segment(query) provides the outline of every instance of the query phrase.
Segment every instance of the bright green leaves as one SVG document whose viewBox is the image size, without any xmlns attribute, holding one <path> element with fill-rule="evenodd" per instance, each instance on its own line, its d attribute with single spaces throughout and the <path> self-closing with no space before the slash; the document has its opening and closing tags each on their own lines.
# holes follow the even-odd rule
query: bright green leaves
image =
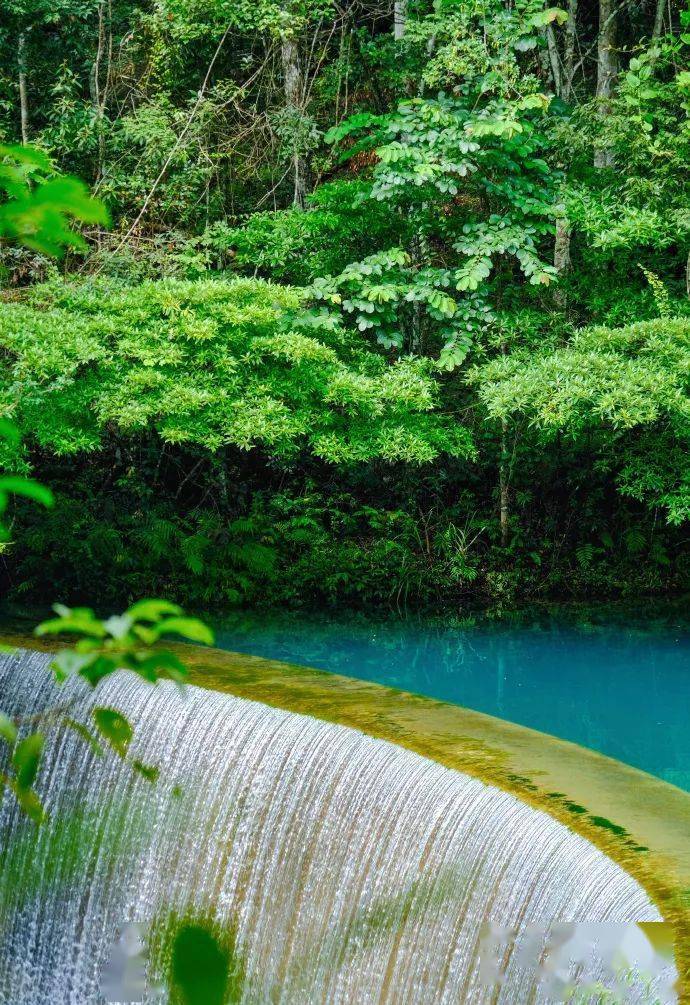
<svg viewBox="0 0 690 1005">
<path fill-rule="evenodd" d="M 513 256 L 518 262 L 522 272 L 532 285 L 547 285 L 556 278 L 556 271 L 553 266 L 544 262 L 537 250 L 538 239 L 549 236 L 552 227 L 549 219 L 535 219 L 528 223 L 516 215 L 517 219 L 511 215 L 502 216 L 492 215 L 488 220 L 463 226 L 461 236 L 454 242 L 456 250 L 467 256 L 469 261 L 456 272 L 457 288 L 461 290 L 477 290 L 490 275 L 494 260 L 499 256 Z"/>
<path fill-rule="evenodd" d="M 133 621 L 145 621 L 158 622 L 163 616 L 177 616 L 182 612 L 179 606 L 169 601 L 158 599 L 150 599 L 148 600 L 140 600 L 130 607 L 127 612 L 127 617 Z"/>
<path fill-rule="evenodd" d="M 7 495 L 20 495 L 44 506 L 51 507 L 54 503 L 53 493 L 47 487 L 35 481 L 18 476 L 6 475 L 0 477 L 0 509 L 5 507 Z"/>
<path fill-rule="evenodd" d="M 212 645 L 214 641 L 214 635 L 211 629 L 200 620 L 195 618 L 176 616 L 161 621 L 152 629 L 153 635 L 152 641 L 157 641 L 165 635 L 178 635 L 189 641 L 208 645 Z"/>
<path fill-rule="evenodd" d="M 470 372 L 469 377 L 490 417 L 498 421 L 521 417 L 545 442 L 563 434 L 591 454 L 593 430 L 605 430 L 602 443 L 615 446 L 615 461 L 605 462 L 619 470 L 616 479 L 619 491 L 654 508 L 665 508 L 670 523 L 680 523 L 690 518 L 690 495 L 687 470 L 688 402 L 690 363 L 690 319 L 664 317 L 619 328 L 594 327 L 577 332 L 565 346 L 542 354 L 514 352 Z"/>
<path fill-rule="evenodd" d="M 390 115 L 376 115 L 366 112 L 360 112 L 352 115 L 327 131 L 324 136 L 324 140 L 327 144 L 340 145 L 347 139 L 350 144 L 340 154 L 338 159 L 339 163 L 350 160 L 362 151 L 374 149 L 385 137 L 386 131 L 390 121 Z M 354 142 L 350 142 L 358 133 L 358 137 Z"/>
<path fill-rule="evenodd" d="M 449 332 L 449 338 L 439 354 L 438 364 L 439 370 L 451 371 L 456 369 L 462 365 L 471 349 L 472 345 L 472 337 L 468 334 L 461 333 L 455 334 Z"/>
<path fill-rule="evenodd" d="M 74 647 L 58 653 L 53 662 L 53 668 L 59 680 L 78 674 L 94 686 L 102 679 L 119 669 L 129 669 L 151 683 L 163 676 L 181 683 L 187 678 L 183 662 L 175 653 L 153 647 L 164 637 L 177 636 L 196 643 L 213 644 L 212 631 L 199 619 L 186 617 L 178 606 L 162 600 L 145 600 L 137 603 L 122 614 L 101 621 L 89 608 L 69 608 L 55 604 L 56 618 L 44 622 L 36 628 L 37 635 L 75 634 L 81 637 Z"/>
<path fill-rule="evenodd" d="M 523 58 L 526 53 L 537 54 L 544 44 L 544 29 L 549 26 L 562 25 L 567 21 L 566 11 L 556 7 L 547 7 L 539 0 L 518 0 L 510 5 L 456 3 L 451 0 L 443 0 L 435 5 L 436 13 L 423 19 L 426 38 L 434 40 L 433 53 L 423 72 L 423 78 L 428 86 L 463 92 L 473 105 L 489 95 L 512 98 L 533 93 L 534 89 L 543 86 L 543 80 L 529 72 L 537 60 Z"/>
<path fill-rule="evenodd" d="M 13 744 L 17 738 L 17 728 L 14 722 L 4 713 L 0 712 L 0 738 L 9 743 Z"/>
<path fill-rule="evenodd" d="M 500 256 L 513 256 L 530 285 L 548 285 L 557 272 L 542 259 L 540 244 L 548 248 L 552 241 L 555 195 L 548 166 L 538 155 L 544 143 L 534 128 L 534 118 L 549 104 L 542 94 L 529 93 L 512 99 L 440 95 L 435 99 L 416 99 L 402 103 L 386 123 L 376 120 L 377 135 L 383 136 L 372 175 L 372 198 L 386 203 L 407 222 L 411 233 L 410 250 L 391 248 L 348 266 L 340 275 L 316 281 L 311 288 L 313 297 L 343 311 L 363 333 L 371 332 L 384 347 L 439 356 L 439 368 L 449 371 L 464 361 L 472 339 L 482 338 L 491 318 L 489 304 L 493 267 Z M 331 138 L 347 138 L 372 126 L 367 117 L 354 117 Z M 556 9 L 547 11 L 545 24 L 561 15 Z"/>
<path fill-rule="evenodd" d="M 583 105 L 559 129 L 561 144 L 573 160 L 569 183 L 564 187 L 564 199 L 576 241 L 579 233 L 597 253 L 590 267 L 607 269 L 614 265 L 619 275 L 627 265 L 627 286 L 635 286 L 638 262 L 656 271 L 663 255 L 665 276 L 679 276 L 685 272 L 690 234 L 690 181 L 687 170 L 690 153 L 690 97 L 676 68 L 688 63 L 687 48 L 681 42 L 657 40 L 652 47 L 633 56 L 604 117 L 599 115 L 594 105 Z M 608 150 L 616 171 L 590 172 L 588 166 L 596 150 Z"/>
<path fill-rule="evenodd" d="M 84 240 L 71 226 L 72 221 L 106 225 L 109 221 L 107 211 L 101 202 L 91 198 L 85 185 L 77 179 L 54 174 L 52 164 L 43 152 L 30 147 L 14 146 L 0 146 L 0 191 L 4 191 L 6 198 L 0 206 L 0 238 L 21 244 L 43 254 L 58 257 L 69 247 L 82 249 L 86 247 Z"/>
<path fill-rule="evenodd" d="M 20 496 L 51 508 L 54 504 L 53 494 L 47 487 L 35 481 L 19 475 L 7 474 L 0 474 L 0 541 L 5 541 L 9 539 L 9 531 L 2 521 L 3 516 L 7 510 L 11 496 Z M 20 440 L 19 432 L 14 424 L 3 418 L 0 422 L 0 437 L 16 446 Z"/>
<path fill-rule="evenodd" d="M 490 275 L 492 264 L 491 258 L 484 256 L 476 256 L 469 259 L 467 263 L 456 271 L 456 288 L 461 291 L 471 290 L 472 291 L 477 290 L 483 281 Z"/>
<path fill-rule="evenodd" d="M 97 730 L 103 738 L 118 755 L 123 758 L 126 756 L 130 743 L 133 737 L 133 730 L 127 719 L 114 709 L 103 707 L 98 707 L 93 710 L 93 717 Z"/>
<path fill-rule="evenodd" d="M 325 142 L 332 144 L 340 143 L 344 139 L 363 130 L 370 132 L 374 129 L 387 124 L 389 120 L 387 116 L 377 115 L 367 112 L 358 112 L 343 120 L 337 125 L 330 128 L 325 135 Z"/>
<path fill-rule="evenodd" d="M 549 24 L 554 23 L 561 25 L 565 24 L 568 19 L 568 15 L 566 11 L 559 8 L 548 8 L 530 15 L 527 24 L 533 27 L 543 27 Z"/>
<path fill-rule="evenodd" d="M 329 313 L 303 310 L 303 297 L 294 290 L 254 280 L 148 283 L 124 289 L 111 289 L 105 284 L 53 287 L 35 292 L 36 308 L 0 303 L 0 342 L 15 360 L 3 372 L 8 395 L 30 374 L 37 379 L 32 392 L 17 403 L 23 426 L 44 447 L 59 453 L 73 453 L 97 444 L 115 427 L 124 435 L 156 432 L 167 443 L 184 443 L 213 452 L 231 444 L 247 450 L 258 445 L 274 456 L 292 456 L 304 446 L 333 463 L 392 456 L 392 442 L 406 442 L 405 456 L 422 461 L 441 452 L 444 421 L 426 407 L 416 407 L 415 400 L 427 401 L 434 384 L 429 368 L 420 364 L 413 373 L 417 395 L 398 402 L 384 393 L 388 362 Z M 361 331 L 371 326 L 397 340 L 396 315 L 399 309 L 408 310 L 415 297 L 438 317 L 447 318 L 453 312 L 450 277 L 421 274 L 418 287 L 412 291 L 406 277 L 408 255 L 399 248 L 348 267 L 341 282 L 328 279 L 314 286 L 313 295 L 328 307 L 347 303 Z M 51 336 L 58 328 L 82 333 L 77 346 L 68 339 L 60 358 L 60 343 Z M 192 343 L 187 336 L 191 316 L 208 336 Z M 334 388 L 350 388 L 347 410 L 335 403 Z M 128 626 L 112 623 L 114 633 Z"/>
<path fill-rule="evenodd" d="M 431 215 L 440 202 L 467 190 L 490 191 L 501 174 L 510 176 L 517 197 L 529 195 L 543 205 L 531 207 L 543 215 L 551 199 L 544 187 L 544 165 L 535 161 L 534 154 L 544 142 L 534 131 L 533 115 L 545 110 L 548 102 L 542 94 L 530 94 L 511 101 L 492 99 L 479 104 L 441 94 L 435 99 L 418 98 L 402 103 L 395 114 L 389 117 L 384 132 L 385 142 L 376 149 L 377 161 L 373 173 L 372 197 L 380 201 L 388 201 L 423 215 Z M 353 116 L 340 130 L 338 135 L 348 136 L 369 127 L 368 120 Z M 509 201 L 514 201 L 510 191 L 502 194 Z"/>
<path fill-rule="evenodd" d="M 39 734 L 33 734 L 19 741 L 14 749 L 12 760 L 17 785 L 21 788 L 27 789 L 32 787 L 38 773 L 40 760 L 44 745 L 44 738 Z"/>
<path fill-rule="evenodd" d="M 313 298 L 341 308 L 344 314 L 352 316 L 358 329 L 363 332 L 371 331 L 384 348 L 405 349 L 405 332 L 412 333 L 415 317 L 419 317 L 418 307 L 423 307 L 425 317 L 439 324 L 439 336 L 444 337 L 446 346 L 453 342 L 457 333 L 468 325 L 469 319 L 465 304 L 459 303 L 452 294 L 453 274 L 447 269 L 421 268 L 413 263 L 409 254 L 400 248 L 392 248 L 350 265 L 338 276 L 319 280 L 313 284 L 310 291 Z M 414 346 L 408 342 L 409 351 L 414 351 Z"/>
<path fill-rule="evenodd" d="M 101 680 L 122 669 L 131 670 L 151 684 L 165 677 L 183 684 L 188 674 L 182 659 L 173 652 L 155 647 L 163 637 L 177 636 L 195 642 L 213 644 L 213 632 L 197 618 L 186 617 L 179 606 L 165 600 L 152 599 L 139 601 L 122 614 L 101 621 L 89 608 L 71 608 L 55 604 L 56 617 L 38 626 L 36 634 L 46 636 L 68 633 L 80 637 L 74 646 L 57 653 L 51 665 L 59 683 L 77 675 L 95 688 Z M 36 822 L 41 822 L 45 815 L 34 788 L 44 744 L 44 738 L 40 731 L 19 739 L 17 724 L 0 712 L 0 737 L 12 746 L 12 774 L 0 776 L 0 781 L 12 791 L 24 811 Z M 77 734 L 98 757 L 104 753 L 101 740 L 121 758 L 127 759 L 134 730 L 125 717 L 115 709 L 97 705 L 92 712 L 96 735 L 86 725 L 70 715 L 68 710 L 55 709 L 50 713 L 52 718 Z M 159 770 L 135 758 L 129 761 L 133 769 L 149 782 L 156 782 Z"/>
<path fill-rule="evenodd" d="M 9 774 L 0 773 L 0 787 L 5 786 L 12 792 L 22 809 L 34 822 L 41 823 L 45 816 L 41 802 L 33 787 L 39 771 L 44 745 L 44 737 L 37 732 L 18 740 L 16 726 L 3 714 L 0 723 L 1 735 L 12 747 Z"/>
<path fill-rule="evenodd" d="M 93 611 L 87 608 L 75 608 L 71 609 L 63 605 L 55 604 L 54 609 L 58 617 L 42 623 L 36 628 L 36 634 L 42 636 L 69 632 L 74 634 L 86 636 L 97 639 L 105 638 L 108 632 L 102 621 L 96 617 Z"/>
<path fill-rule="evenodd" d="M 6 418 L 0 418 L 0 438 L 1 438 L 16 446 L 20 443 L 21 437 L 20 433 L 16 425 Z"/>
</svg>

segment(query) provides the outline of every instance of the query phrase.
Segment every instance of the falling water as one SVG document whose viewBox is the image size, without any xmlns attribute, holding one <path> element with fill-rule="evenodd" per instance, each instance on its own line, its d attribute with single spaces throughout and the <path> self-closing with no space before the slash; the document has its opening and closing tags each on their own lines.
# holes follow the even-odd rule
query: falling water
<svg viewBox="0 0 690 1005">
<path fill-rule="evenodd" d="M 495 1002 L 507 1005 L 548 1000 L 511 957 L 502 990 L 483 991 L 478 961 L 480 932 L 486 920 L 521 928 L 532 922 L 660 920 L 642 888 L 588 842 L 509 795 L 398 747 L 344 728 L 223 694 L 165 684 L 152 687 L 124 672 L 100 684 L 97 703 L 122 710 L 136 729 L 131 756 L 160 769 L 159 781 L 150 783 L 112 754 L 99 758 L 74 732 L 54 727 L 37 785 L 51 818 L 37 831 L 7 796 L 0 809 L 0 1004 L 5 1005 L 94 1005 L 101 1002 L 100 977 L 118 930 L 127 922 L 146 922 L 170 910 L 205 914 L 233 929 L 247 978 L 242 1002 L 317 1005 Z M 95 698 L 69 685 L 58 692 L 47 671 L 49 657 L 35 652 L 0 658 L 0 708 L 27 717 L 72 700 L 70 715 L 85 722 Z"/>
</svg>

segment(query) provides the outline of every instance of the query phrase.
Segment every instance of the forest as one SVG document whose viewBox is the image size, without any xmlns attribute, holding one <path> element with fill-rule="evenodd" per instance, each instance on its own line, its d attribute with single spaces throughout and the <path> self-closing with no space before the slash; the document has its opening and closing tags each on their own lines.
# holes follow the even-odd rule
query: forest
<svg viewBox="0 0 690 1005">
<path fill-rule="evenodd" d="M 0 18 L 0 278 L 1 416 L 22 432 L 2 443 L 2 467 L 51 487 L 56 501 L 51 511 L 19 498 L 10 504 L 11 531 L 1 547 L 3 592 L 17 602 L 117 605 L 147 596 L 167 597 L 198 611 L 262 605 L 398 609 L 671 593 L 689 586 L 690 429 L 690 11 L 670 0 L 570 0 L 562 9 L 531 0 L 400 0 L 381 4 L 367 0 L 5 0 Z"/>
</svg>

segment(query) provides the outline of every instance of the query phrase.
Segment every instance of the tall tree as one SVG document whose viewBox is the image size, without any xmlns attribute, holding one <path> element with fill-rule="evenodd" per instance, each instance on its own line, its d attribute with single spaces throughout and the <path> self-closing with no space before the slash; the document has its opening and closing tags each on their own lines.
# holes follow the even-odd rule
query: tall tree
<svg viewBox="0 0 690 1005">
<path fill-rule="evenodd" d="M 308 191 L 308 163 L 301 142 L 299 123 L 302 115 L 305 91 L 298 41 L 290 30 L 281 33 L 281 56 L 286 106 L 292 126 L 293 204 L 299 208 L 304 208 Z"/>
<path fill-rule="evenodd" d="M 617 21 L 619 6 L 615 0 L 600 0 L 599 9 L 599 30 L 597 44 L 597 69 L 596 96 L 599 101 L 599 111 L 601 115 L 607 115 L 609 110 L 609 101 L 613 94 L 619 70 L 619 60 L 617 48 Z M 611 148 L 604 146 L 596 149 L 594 161 L 596 167 L 607 167 L 612 165 L 613 159 Z"/>
<path fill-rule="evenodd" d="M 577 28 L 578 0 L 569 0 L 567 11 L 568 17 L 565 28 L 565 41 L 563 62 L 562 87 L 561 98 L 567 102 L 571 102 L 573 98 L 575 67 L 575 55 L 577 39 Z"/>
<path fill-rule="evenodd" d="M 394 0 L 394 39 L 397 41 L 401 40 L 405 34 L 407 18 L 407 0 Z"/>
<path fill-rule="evenodd" d="M 19 33 L 17 45 L 18 81 L 20 105 L 21 138 L 24 145 L 29 144 L 29 115 L 28 96 L 27 73 L 27 33 L 23 30 Z"/>
</svg>

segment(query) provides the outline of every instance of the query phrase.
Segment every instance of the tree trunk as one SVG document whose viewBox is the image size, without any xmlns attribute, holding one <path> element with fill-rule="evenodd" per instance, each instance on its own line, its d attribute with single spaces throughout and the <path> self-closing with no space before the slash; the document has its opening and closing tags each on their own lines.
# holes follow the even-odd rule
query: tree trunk
<svg viewBox="0 0 690 1005">
<path fill-rule="evenodd" d="M 101 73 L 101 64 L 105 46 L 105 1 L 101 0 L 98 7 L 98 41 L 96 54 L 89 75 L 89 87 L 94 116 L 97 135 L 98 149 L 95 173 L 95 183 L 99 182 L 101 176 L 104 157 L 104 145 L 105 139 L 103 126 L 104 98 L 101 93 L 100 83 Z"/>
<path fill-rule="evenodd" d="M 402 39 L 405 33 L 407 17 L 407 0 L 394 0 L 394 38 L 397 42 Z"/>
<path fill-rule="evenodd" d="M 571 230 L 567 218 L 561 217 L 556 220 L 556 228 L 554 250 L 554 266 L 560 275 L 564 275 L 570 270 L 571 264 L 570 250 Z M 565 294 L 562 288 L 556 285 L 554 296 L 555 303 L 561 308 L 565 306 Z"/>
<path fill-rule="evenodd" d="M 508 423 L 506 419 L 502 419 L 501 424 L 500 456 L 499 469 L 499 513 L 501 546 L 506 549 L 509 539 L 509 500 L 510 456 L 508 448 Z"/>
<path fill-rule="evenodd" d="M 25 32 L 21 32 L 18 39 L 17 50 L 19 92 L 20 100 L 20 111 L 22 144 L 26 146 L 29 142 L 29 116 L 28 99 L 27 76 L 27 58 L 26 45 L 27 41 Z"/>
<path fill-rule="evenodd" d="M 657 40 L 662 34 L 664 26 L 664 19 L 666 7 L 666 0 L 656 0 L 655 18 L 652 35 L 652 40 Z"/>
<path fill-rule="evenodd" d="M 556 96 L 562 97 L 563 86 L 559 52 L 554 30 L 552 24 L 547 24 L 545 31 L 550 68 Z"/>
<path fill-rule="evenodd" d="M 568 18 L 565 29 L 565 40 L 563 66 L 563 82 L 562 99 L 567 102 L 571 102 L 573 97 L 575 54 L 577 35 L 577 22 L 578 0 L 569 0 L 568 9 Z"/>
<path fill-rule="evenodd" d="M 284 82 L 284 90 L 287 108 L 294 111 L 296 121 L 301 113 L 304 92 L 297 40 L 284 34 L 281 41 L 281 54 Z M 293 205 L 299 208 L 304 208 L 308 189 L 308 166 L 304 154 L 299 148 L 299 140 L 295 138 L 292 157 L 294 182 Z"/>
<path fill-rule="evenodd" d="M 616 47 L 617 25 L 617 8 L 614 0 L 600 0 L 599 13 L 599 31 L 597 49 L 597 79 L 596 94 L 600 104 L 600 113 L 603 117 L 608 114 L 608 101 L 612 95 L 619 70 L 618 55 Z M 598 148 L 595 152 L 594 163 L 596 167 L 611 167 L 613 162 L 613 155 L 611 150 L 607 148 Z"/>
</svg>

